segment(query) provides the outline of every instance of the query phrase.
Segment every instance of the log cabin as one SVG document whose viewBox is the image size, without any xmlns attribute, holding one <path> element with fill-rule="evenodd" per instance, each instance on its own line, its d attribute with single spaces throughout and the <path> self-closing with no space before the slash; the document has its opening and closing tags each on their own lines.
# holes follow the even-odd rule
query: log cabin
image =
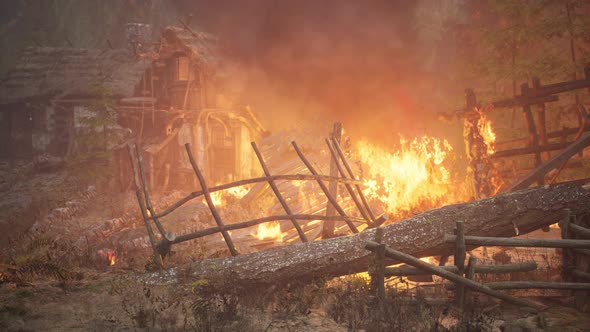
<svg viewBox="0 0 590 332">
<path fill-rule="evenodd" d="M 152 41 L 148 26 L 140 24 L 128 24 L 127 29 L 128 47 L 119 49 L 91 49 L 56 47 L 28 47 L 14 68 L 0 83 L 0 158 L 28 158 L 33 160 L 47 156 L 64 160 L 93 149 L 114 151 L 119 184 L 125 188 L 129 183 L 129 161 L 124 148 L 125 143 L 136 142 L 143 148 L 151 188 L 156 190 L 183 183 L 192 173 L 183 145 L 190 142 L 198 164 L 210 182 L 215 183 L 253 176 L 258 167 L 253 160 L 249 143 L 264 134 L 265 130 L 249 107 L 236 107 L 223 98 L 223 85 L 216 75 L 221 62 L 216 51 L 217 40 L 214 36 L 187 28 L 167 27 Z M 89 133 L 102 138 L 88 141 Z"/>
</svg>

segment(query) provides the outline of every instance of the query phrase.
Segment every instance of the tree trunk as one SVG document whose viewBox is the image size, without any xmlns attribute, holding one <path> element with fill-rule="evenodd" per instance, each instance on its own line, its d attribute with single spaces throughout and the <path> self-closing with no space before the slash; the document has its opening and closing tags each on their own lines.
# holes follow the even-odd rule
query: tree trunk
<svg viewBox="0 0 590 332">
<path fill-rule="evenodd" d="M 590 192 L 573 183 L 553 186 L 545 186 L 507 193 L 477 201 L 434 209 L 404 220 L 383 227 L 384 232 L 382 242 L 393 249 L 418 257 L 438 255 L 449 255 L 453 253 L 453 245 L 444 242 L 444 234 L 452 234 L 457 220 L 464 220 L 464 230 L 466 235 L 475 236 L 515 236 L 515 226 L 523 234 L 557 222 L 565 216 L 564 209 L 569 208 L 574 215 L 590 213 Z M 240 256 L 204 260 L 173 270 L 169 275 L 181 275 L 190 279 L 205 280 L 211 285 L 231 283 L 235 287 L 273 284 L 284 282 L 308 281 L 317 278 L 326 278 L 367 271 L 370 252 L 364 248 L 366 241 L 375 239 L 375 229 L 370 229 L 360 233 L 348 236 L 313 242 L 294 244 Z M 398 262 L 387 261 L 393 265 Z"/>
</svg>

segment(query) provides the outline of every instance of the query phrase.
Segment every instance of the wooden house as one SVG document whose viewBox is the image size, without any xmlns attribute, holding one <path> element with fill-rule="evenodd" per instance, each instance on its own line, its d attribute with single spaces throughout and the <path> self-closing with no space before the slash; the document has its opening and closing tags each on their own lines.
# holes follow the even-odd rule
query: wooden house
<svg viewBox="0 0 590 332">
<path fill-rule="evenodd" d="M 169 26 L 163 30 L 159 38 L 148 47 L 120 49 L 93 49 L 38 47 L 27 48 L 15 68 L 0 83 L 0 158 L 35 158 L 44 154 L 66 159 L 90 147 L 79 138 L 89 132 L 112 136 L 102 148 L 114 150 L 123 148 L 127 142 L 138 142 L 144 152 L 152 188 L 169 187 L 173 181 L 184 182 L 181 177 L 190 170 L 183 143 L 191 143 L 197 162 L 212 183 L 252 176 L 256 168 L 249 144 L 265 131 L 251 111 L 244 107 L 217 107 L 222 88 L 215 77 L 219 62 L 215 52 L 216 40 L 212 35 Z M 126 173 L 129 162 L 127 157 L 120 156 L 118 163 L 122 185 L 129 180 Z M 105 114 L 116 121 L 100 121 Z"/>
</svg>

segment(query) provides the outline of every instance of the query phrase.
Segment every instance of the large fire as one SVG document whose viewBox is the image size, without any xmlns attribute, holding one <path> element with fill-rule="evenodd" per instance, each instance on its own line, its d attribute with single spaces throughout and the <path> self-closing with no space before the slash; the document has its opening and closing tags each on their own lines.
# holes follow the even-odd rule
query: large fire
<svg viewBox="0 0 590 332">
<path fill-rule="evenodd" d="M 271 240 L 282 241 L 282 235 L 280 224 L 279 222 L 272 222 L 268 223 L 258 224 L 257 232 L 253 235 L 260 240 Z"/>
<path fill-rule="evenodd" d="M 465 200 L 466 198 L 461 189 L 463 183 L 451 183 L 451 175 L 445 164 L 453 149 L 447 140 L 425 136 L 408 141 L 401 137 L 399 147 L 395 150 L 390 150 L 370 144 L 366 141 L 361 141 L 356 144 L 356 149 L 363 168 L 363 177 L 370 180 L 366 181 L 364 193 L 368 198 L 380 201 L 384 206 L 388 213 L 398 217 L 406 216 L 413 212 Z"/>
</svg>

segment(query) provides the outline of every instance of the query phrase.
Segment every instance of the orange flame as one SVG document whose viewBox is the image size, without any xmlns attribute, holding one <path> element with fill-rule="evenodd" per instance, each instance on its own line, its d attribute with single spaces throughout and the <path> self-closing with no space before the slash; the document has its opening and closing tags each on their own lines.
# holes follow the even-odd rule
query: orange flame
<svg viewBox="0 0 590 332">
<path fill-rule="evenodd" d="M 109 265 L 112 266 L 116 264 L 116 256 L 114 252 L 108 252 L 107 254 L 107 258 L 109 262 Z"/>
<path fill-rule="evenodd" d="M 254 234 L 259 240 L 263 240 L 268 239 L 278 241 L 282 241 L 282 234 L 279 222 L 272 222 L 268 223 L 259 224 L 257 230 L 256 234 Z"/>
<path fill-rule="evenodd" d="M 496 146 L 496 135 L 493 129 L 491 120 L 488 120 L 483 111 L 479 111 L 480 115 L 478 122 L 478 128 L 480 133 L 487 148 L 487 155 L 491 155 L 495 153 Z"/>
<path fill-rule="evenodd" d="M 417 138 L 410 142 L 401 137 L 400 142 L 400 148 L 396 151 L 389 151 L 383 148 L 371 144 L 365 141 L 361 141 L 356 144 L 356 149 L 359 159 L 363 165 L 364 177 L 372 180 L 366 181 L 364 193 L 368 198 L 380 201 L 388 212 L 399 217 L 408 215 L 413 212 L 463 200 L 463 195 L 458 193 L 461 186 L 451 182 L 451 175 L 444 164 L 454 148 L 445 140 L 425 136 L 419 139 Z"/>
<path fill-rule="evenodd" d="M 98 255 L 102 258 L 106 260 L 109 264 L 109 266 L 112 266 L 116 264 L 116 255 L 114 250 L 110 249 L 100 249 L 102 250 L 98 250 Z"/>
</svg>

